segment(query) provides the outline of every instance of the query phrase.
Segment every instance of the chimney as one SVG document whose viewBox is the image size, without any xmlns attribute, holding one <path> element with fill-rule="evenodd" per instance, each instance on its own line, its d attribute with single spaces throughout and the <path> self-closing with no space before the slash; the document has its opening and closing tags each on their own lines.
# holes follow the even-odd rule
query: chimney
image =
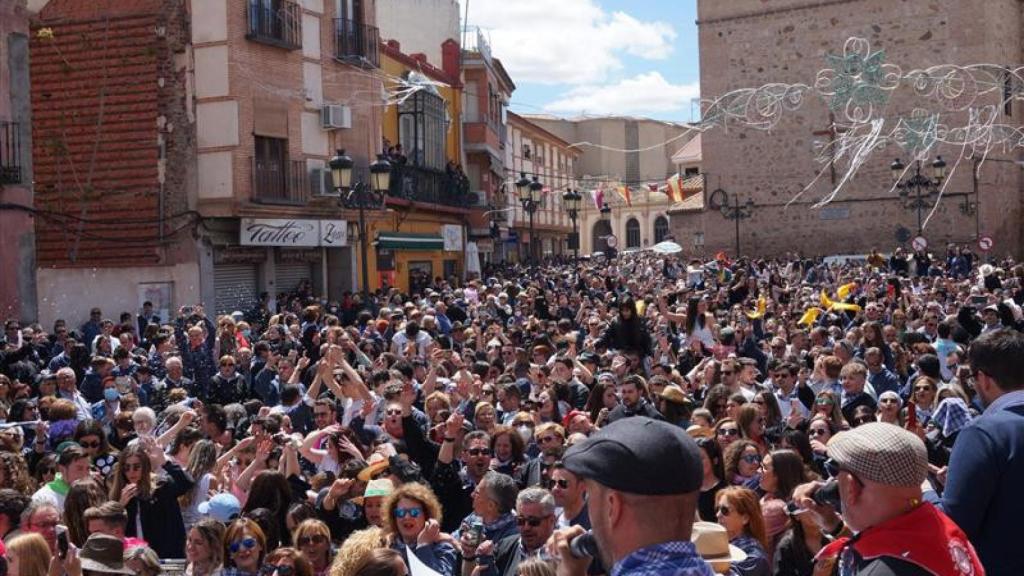
<svg viewBox="0 0 1024 576">
<path fill-rule="evenodd" d="M 414 53 L 409 55 L 410 57 L 421 64 L 427 64 L 427 56 L 423 53 Z"/>
<path fill-rule="evenodd" d="M 460 46 L 456 40 L 452 39 L 448 39 L 441 44 L 442 52 L 442 69 L 453 81 L 458 82 L 461 76 L 460 72 Z"/>
</svg>

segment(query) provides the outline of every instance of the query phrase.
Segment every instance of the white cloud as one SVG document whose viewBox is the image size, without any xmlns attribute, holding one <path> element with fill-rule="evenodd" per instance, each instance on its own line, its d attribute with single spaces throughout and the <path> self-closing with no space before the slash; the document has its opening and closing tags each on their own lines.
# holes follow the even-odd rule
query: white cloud
<svg viewBox="0 0 1024 576">
<path fill-rule="evenodd" d="M 652 60 L 664 60 L 671 54 L 676 33 L 669 24 L 657 21 L 641 21 L 623 12 L 607 13 L 593 0 L 475 0 L 470 4 L 469 25 L 479 26 L 489 38 L 493 54 L 501 60 L 515 82 L 532 82 L 546 84 L 586 84 L 603 82 L 611 72 L 622 69 L 621 54 Z"/>
<path fill-rule="evenodd" d="M 699 97 L 699 83 L 676 85 L 670 84 L 658 71 L 640 74 L 614 83 L 578 86 L 561 95 L 554 101 L 544 106 L 546 111 L 570 114 L 591 114 L 642 115 L 687 110 L 692 98 Z"/>
</svg>

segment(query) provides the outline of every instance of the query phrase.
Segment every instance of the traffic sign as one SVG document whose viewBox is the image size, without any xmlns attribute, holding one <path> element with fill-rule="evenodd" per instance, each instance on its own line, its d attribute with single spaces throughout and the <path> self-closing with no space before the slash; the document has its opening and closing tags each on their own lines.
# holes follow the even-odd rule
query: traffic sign
<svg viewBox="0 0 1024 576">
<path fill-rule="evenodd" d="M 913 239 L 912 246 L 915 251 L 922 251 L 926 249 L 928 244 L 926 238 L 922 236 L 918 236 Z"/>
<path fill-rule="evenodd" d="M 610 235 L 606 237 L 606 243 L 609 248 L 615 248 L 617 245 L 617 237 L 613 235 Z"/>
<path fill-rule="evenodd" d="M 978 246 L 981 250 L 985 252 L 989 252 L 992 248 L 994 244 L 992 238 L 988 236 L 981 236 L 978 241 Z"/>
</svg>

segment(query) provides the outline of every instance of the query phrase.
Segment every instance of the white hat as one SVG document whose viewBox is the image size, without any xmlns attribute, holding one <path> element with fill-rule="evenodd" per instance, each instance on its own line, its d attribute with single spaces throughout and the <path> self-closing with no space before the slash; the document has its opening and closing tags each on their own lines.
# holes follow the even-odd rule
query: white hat
<svg viewBox="0 0 1024 576">
<path fill-rule="evenodd" d="M 732 562 L 741 562 L 747 558 L 747 554 L 736 546 L 729 543 L 729 538 L 725 527 L 717 523 L 698 521 L 693 524 L 691 539 L 702 558 L 709 564 L 716 573 L 728 573 Z"/>
</svg>

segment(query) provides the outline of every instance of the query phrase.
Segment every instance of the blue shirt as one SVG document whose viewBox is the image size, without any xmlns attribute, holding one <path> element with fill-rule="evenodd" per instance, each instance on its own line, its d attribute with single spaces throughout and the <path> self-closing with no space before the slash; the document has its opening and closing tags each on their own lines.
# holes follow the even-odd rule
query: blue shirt
<svg viewBox="0 0 1024 576">
<path fill-rule="evenodd" d="M 615 564 L 610 572 L 610 576 L 714 576 L 714 572 L 697 552 L 694 544 L 689 541 L 671 541 L 635 550 Z"/>
</svg>

